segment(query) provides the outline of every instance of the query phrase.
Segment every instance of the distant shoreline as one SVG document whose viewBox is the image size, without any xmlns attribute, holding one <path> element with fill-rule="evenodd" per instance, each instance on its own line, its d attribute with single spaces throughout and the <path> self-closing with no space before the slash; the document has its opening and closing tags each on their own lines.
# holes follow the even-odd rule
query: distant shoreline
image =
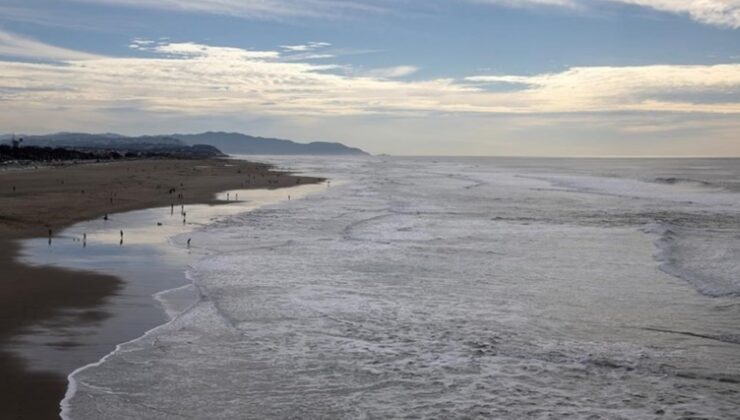
<svg viewBox="0 0 740 420">
<path fill-rule="evenodd" d="M 62 375 L 30 371 L 23 360 L 6 348 L 14 336 L 39 322 L 52 320 L 66 309 L 95 309 L 121 288 L 121 280 L 111 276 L 86 272 L 78 272 L 52 267 L 31 267 L 18 262 L 19 240 L 52 235 L 77 222 L 99 218 L 109 214 L 149 208 L 190 204 L 218 204 L 224 202 L 214 198 L 217 192 L 231 189 L 280 188 L 299 184 L 321 182 L 319 178 L 298 176 L 271 170 L 271 165 L 228 159 L 208 159 L 204 160 L 131 160 L 100 163 L 86 163 L 0 171 L 0 270 L 3 274 L 0 284 L 0 398 L 4 414 L 11 418 L 41 419 L 54 418 L 59 415 L 59 403 L 66 393 L 67 379 Z"/>
</svg>

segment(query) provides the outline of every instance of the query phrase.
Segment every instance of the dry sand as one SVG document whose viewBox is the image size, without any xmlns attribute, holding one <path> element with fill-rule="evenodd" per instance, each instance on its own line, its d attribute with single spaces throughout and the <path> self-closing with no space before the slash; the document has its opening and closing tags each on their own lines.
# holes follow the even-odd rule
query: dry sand
<svg viewBox="0 0 740 420">
<path fill-rule="evenodd" d="M 215 159 L 211 160 L 142 160 L 81 164 L 31 169 L 11 169 L 0 171 L 0 412 L 3 419 L 48 419 L 58 417 L 59 405 L 67 386 L 66 377 L 29 371 L 20 358 L 8 351 L 6 347 L 16 334 L 39 322 L 52 319 L 66 309 L 89 309 L 90 314 L 121 286 L 116 277 L 45 267 L 30 267 L 17 263 L 18 239 L 47 236 L 50 229 L 53 234 L 74 223 L 110 214 L 145 208 L 185 204 L 218 203 L 213 194 L 222 190 L 252 188 L 277 188 L 321 181 L 317 178 L 302 177 L 271 171 L 267 165 L 241 161 Z"/>
</svg>

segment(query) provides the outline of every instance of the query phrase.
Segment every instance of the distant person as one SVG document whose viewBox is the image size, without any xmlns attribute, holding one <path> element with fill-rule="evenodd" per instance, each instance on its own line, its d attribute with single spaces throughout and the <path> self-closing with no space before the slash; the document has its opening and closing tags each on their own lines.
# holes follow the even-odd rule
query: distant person
<svg viewBox="0 0 740 420">
<path fill-rule="evenodd" d="M 108 219 L 108 214 L 106 213 L 103 218 L 103 220 L 107 221 Z"/>
<path fill-rule="evenodd" d="M 187 248 L 189 249 L 191 245 L 191 238 L 188 238 L 187 243 Z"/>
</svg>

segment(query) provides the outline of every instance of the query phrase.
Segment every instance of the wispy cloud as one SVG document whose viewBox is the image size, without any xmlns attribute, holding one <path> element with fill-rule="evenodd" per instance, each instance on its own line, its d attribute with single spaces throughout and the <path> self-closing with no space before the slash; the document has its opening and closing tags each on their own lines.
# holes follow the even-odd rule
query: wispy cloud
<svg viewBox="0 0 740 420">
<path fill-rule="evenodd" d="M 740 0 L 465 0 L 473 2 L 492 4 L 513 7 L 525 7 L 554 6 L 585 10 L 591 8 L 598 8 L 609 3 L 618 4 L 626 4 L 654 9 L 660 11 L 686 15 L 698 22 L 711 25 L 736 29 L 740 27 Z"/>
<path fill-rule="evenodd" d="M 305 52 L 312 51 L 323 48 L 330 47 L 332 44 L 325 42 L 309 42 L 305 44 L 291 45 L 282 45 L 281 48 L 286 51 L 293 52 Z"/>
<path fill-rule="evenodd" d="M 416 66 L 402 65 L 400 66 L 388 67 L 369 70 L 361 74 L 376 78 L 387 79 L 398 78 L 408 76 L 415 73 L 419 70 Z"/>
<path fill-rule="evenodd" d="M 198 12 L 236 16 L 240 17 L 269 19 L 276 18 L 306 17 L 313 18 L 336 18 L 358 13 L 383 13 L 389 11 L 388 2 L 381 0 L 72 0 L 74 1 L 99 4 L 103 3 L 113 5 L 190 12 Z"/>
<path fill-rule="evenodd" d="M 100 57 L 96 55 L 50 45 L 12 33 L 0 30 L 0 56 L 28 59 L 56 61 L 77 60 L 88 60 L 95 59 Z"/>
<path fill-rule="evenodd" d="M 619 2 L 652 8 L 657 10 L 670 12 L 680 14 L 686 14 L 696 21 L 716 26 L 734 28 L 740 28 L 740 0 L 618 0 Z"/>
</svg>

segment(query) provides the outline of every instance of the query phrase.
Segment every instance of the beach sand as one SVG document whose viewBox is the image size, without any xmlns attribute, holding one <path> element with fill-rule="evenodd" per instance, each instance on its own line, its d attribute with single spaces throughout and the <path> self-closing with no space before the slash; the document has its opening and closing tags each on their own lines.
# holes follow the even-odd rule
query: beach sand
<svg viewBox="0 0 740 420">
<path fill-rule="evenodd" d="M 6 349 L 13 337 L 39 322 L 52 320 L 66 310 L 75 309 L 94 316 L 98 307 L 121 287 L 121 281 L 115 277 L 85 272 L 77 272 L 51 267 L 31 267 L 16 262 L 19 239 L 49 236 L 76 222 L 132 210 L 187 204 L 216 204 L 222 202 L 213 198 L 216 192 L 232 189 L 277 188 L 322 181 L 316 178 L 300 177 L 273 171 L 265 164 L 222 159 L 208 160 L 141 160 L 67 165 L 32 169 L 11 169 L 0 171 L 0 378 L 0 404 L 3 418 L 32 419 L 57 418 L 59 411 L 59 402 L 63 397 L 68 383 L 62 375 L 29 371 L 22 360 Z"/>
</svg>

